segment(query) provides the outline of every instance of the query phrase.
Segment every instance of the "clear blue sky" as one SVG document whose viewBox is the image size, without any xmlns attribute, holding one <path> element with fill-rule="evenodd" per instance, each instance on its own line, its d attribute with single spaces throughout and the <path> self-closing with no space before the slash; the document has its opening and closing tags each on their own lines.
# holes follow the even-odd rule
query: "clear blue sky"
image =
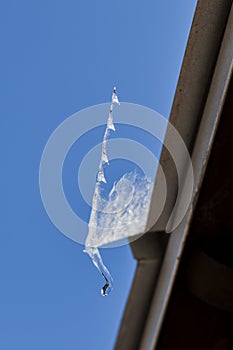
<svg viewBox="0 0 233 350">
<path fill-rule="evenodd" d="M 114 84 L 118 87 L 119 97 L 122 101 L 138 103 L 154 109 L 168 117 L 195 7 L 196 0 L 180 0 L 116 1 L 109 0 L 95 1 L 61 0 L 19 1 L 9 0 L 2 3 L 0 16 L 1 36 L 1 114 L 2 134 L 1 138 L 2 162 L 2 208 L 0 258 L 0 350 L 35 350 L 112 349 L 117 333 L 136 265 L 128 246 L 104 251 L 104 257 L 111 269 L 115 281 L 114 290 L 109 297 L 103 298 L 99 292 L 102 281 L 88 257 L 82 253 L 83 247 L 71 241 L 57 231 L 49 219 L 42 205 L 38 183 L 39 165 L 42 151 L 51 133 L 67 117 L 85 107 L 109 101 Z"/>
</svg>

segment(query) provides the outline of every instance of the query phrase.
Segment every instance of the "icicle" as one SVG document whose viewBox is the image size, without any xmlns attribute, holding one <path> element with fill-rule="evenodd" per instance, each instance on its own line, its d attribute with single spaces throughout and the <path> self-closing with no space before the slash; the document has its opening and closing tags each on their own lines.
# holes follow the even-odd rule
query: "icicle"
<svg viewBox="0 0 233 350">
<path fill-rule="evenodd" d="M 115 103 L 120 104 L 116 94 L 116 88 L 114 88 L 105 132 L 103 137 L 101 158 L 94 192 L 92 202 L 92 208 L 88 226 L 88 233 L 85 244 L 85 252 L 88 253 L 94 264 L 101 274 L 105 281 L 105 284 L 100 293 L 105 296 L 109 294 L 112 289 L 113 281 L 111 276 L 107 268 L 104 264 L 100 255 L 98 248 L 112 243 L 126 240 L 131 237 L 141 234 L 145 232 L 146 225 L 153 188 L 153 181 L 145 176 L 139 174 L 136 170 L 125 174 L 117 181 L 113 185 L 108 194 L 103 192 L 104 187 L 103 184 L 107 182 L 105 176 L 104 170 L 108 163 L 107 146 L 111 130 L 115 130 L 113 119 L 113 107 Z"/>
<path fill-rule="evenodd" d="M 114 103 L 120 104 L 118 98 L 116 94 L 116 88 L 114 87 L 112 98 L 105 131 L 102 143 L 102 152 L 98 171 L 97 176 L 97 180 L 93 197 L 92 204 L 92 209 L 89 222 L 89 231 L 94 228 L 97 224 L 97 219 L 98 213 L 97 208 L 98 198 L 99 184 L 102 182 L 107 183 L 104 172 L 104 165 L 109 164 L 108 160 L 107 151 L 107 142 L 109 138 L 110 134 L 110 130 L 115 131 L 115 128 L 113 120 L 113 109 Z M 97 268 L 105 280 L 106 282 L 101 291 L 101 294 L 104 296 L 108 295 L 112 289 L 113 280 L 107 268 L 104 264 L 100 255 L 99 250 L 95 247 L 91 247 L 86 244 L 84 252 L 88 253 L 91 258 L 93 263 Z"/>
</svg>

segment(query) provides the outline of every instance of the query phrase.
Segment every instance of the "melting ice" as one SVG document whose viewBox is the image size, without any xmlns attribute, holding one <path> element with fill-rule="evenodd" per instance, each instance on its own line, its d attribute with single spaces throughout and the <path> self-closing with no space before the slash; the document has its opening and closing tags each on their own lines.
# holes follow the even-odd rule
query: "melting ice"
<svg viewBox="0 0 233 350">
<path fill-rule="evenodd" d="M 120 105 L 116 92 L 116 88 L 114 88 L 105 132 L 102 144 L 102 153 L 96 180 L 95 190 L 93 195 L 92 206 L 88 227 L 88 234 L 86 239 L 84 252 L 88 253 L 93 262 L 105 280 L 105 284 L 101 291 L 102 296 L 108 295 L 113 287 L 113 280 L 109 271 L 103 262 L 98 248 L 145 232 L 146 223 L 153 186 L 152 181 L 144 176 L 142 176 L 135 171 L 126 174 L 121 177 L 119 181 L 114 184 L 107 197 L 104 194 L 104 184 L 108 182 L 105 177 L 104 168 L 108 165 L 107 146 L 107 142 L 110 136 L 110 130 L 115 131 L 113 119 L 113 107 L 115 103 Z"/>
</svg>

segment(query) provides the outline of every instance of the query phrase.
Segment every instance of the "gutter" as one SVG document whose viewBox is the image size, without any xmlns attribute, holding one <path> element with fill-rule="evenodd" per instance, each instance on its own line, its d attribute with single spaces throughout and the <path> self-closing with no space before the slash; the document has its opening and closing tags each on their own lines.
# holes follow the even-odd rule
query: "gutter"
<svg viewBox="0 0 233 350">
<path fill-rule="evenodd" d="M 155 349 L 166 310 L 179 265 L 180 258 L 184 247 L 186 238 L 188 234 L 193 214 L 204 176 L 215 135 L 221 114 L 230 80 L 232 76 L 233 68 L 233 6 L 232 6 L 217 62 L 200 125 L 196 138 L 192 155 L 192 160 L 195 182 L 192 203 L 182 223 L 171 235 L 166 251 L 158 280 L 147 320 L 139 349 L 142 350 L 151 350 Z"/>
<path fill-rule="evenodd" d="M 175 171 L 172 167 L 172 161 L 164 148 L 163 148 L 160 162 L 168 183 L 168 199 L 162 216 L 150 232 L 131 244 L 134 257 L 138 260 L 138 264 L 134 280 L 122 320 L 115 346 L 115 350 L 120 350 L 124 349 L 131 350 L 139 349 L 144 350 L 154 349 L 156 345 L 175 278 L 186 237 L 188 233 L 192 216 L 216 130 L 229 80 L 232 63 L 229 59 L 233 45 L 231 28 L 228 28 L 232 22 L 232 13 L 229 20 L 223 44 L 222 40 L 231 6 L 232 0 L 199 0 L 191 30 L 171 112 L 170 121 L 176 128 L 184 140 L 190 153 L 195 142 L 195 146 L 192 157 L 195 175 L 195 191 L 192 205 L 179 227 L 169 236 L 164 233 L 165 227 L 175 201 L 176 193 Z M 150 213 L 148 221 L 153 220 L 153 213 L 156 203 L 156 198 L 152 197 Z M 221 52 L 218 58 L 221 42 L 222 44 Z"/>
</svg>

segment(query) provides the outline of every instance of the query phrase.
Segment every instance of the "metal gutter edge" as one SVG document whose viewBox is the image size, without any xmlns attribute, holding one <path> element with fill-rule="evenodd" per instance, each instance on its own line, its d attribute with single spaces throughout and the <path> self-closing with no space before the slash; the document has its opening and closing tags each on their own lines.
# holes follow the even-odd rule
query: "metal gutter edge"
<svg viewBox="0 0 233 350">
<path fill-rule="evenodd" d="M 218 58 L 204 110 L 200 125 L 195 142 L 192 156 L 192 160 L 195 180 L 194 185 L 194 191 L 191 205 L 188 210 L 185 217 L 180 225 L 171 235 L 166 251 L 158 280 L 152 301 L 150 310 L 144 330 L 139 350 L 154 350 L 157 343 L 160 331 L 176 275 L 186 238 L 188 234 L 191 220 L 192 218 L 204 175 L 220 117 L 230 79 L 232 74 L 233 66 L 233 7 L 231 10 Z"/>
<path fill-rule="evenodd" d="M 169 121 L 174 126 L 185 143 L 185 144 L 190 153 L 194 143 L 209 90 L 213 74 L 215 68 L 227 21 L 233 0 L 199 0 L 196 9 L 179 78 L 174 100 Z M 174 160 L 166 147 L 163 147 L 160 162 L 162 168 L 166 179 L 167 189 L 167 193 L 165 205 L 162 213 L 156 223 L 154 223 L 154 213 L 157 207 L 157 194 L 160 183 L 156 181 L 153 192 L 147 226 L 152 232 L 165 231 L 169 219 L 174 208 L 174 205 L 177 200 L 177 190 L 179 189 L 177 181 L 177 173 L 178 169 L 174 165 Z M 169 144 L 170 136 L 168 128 L 165 138 L 164 144 Z M 183 172 L 181 163 L 180 168 L 181 173 Z"/>
</svg>

